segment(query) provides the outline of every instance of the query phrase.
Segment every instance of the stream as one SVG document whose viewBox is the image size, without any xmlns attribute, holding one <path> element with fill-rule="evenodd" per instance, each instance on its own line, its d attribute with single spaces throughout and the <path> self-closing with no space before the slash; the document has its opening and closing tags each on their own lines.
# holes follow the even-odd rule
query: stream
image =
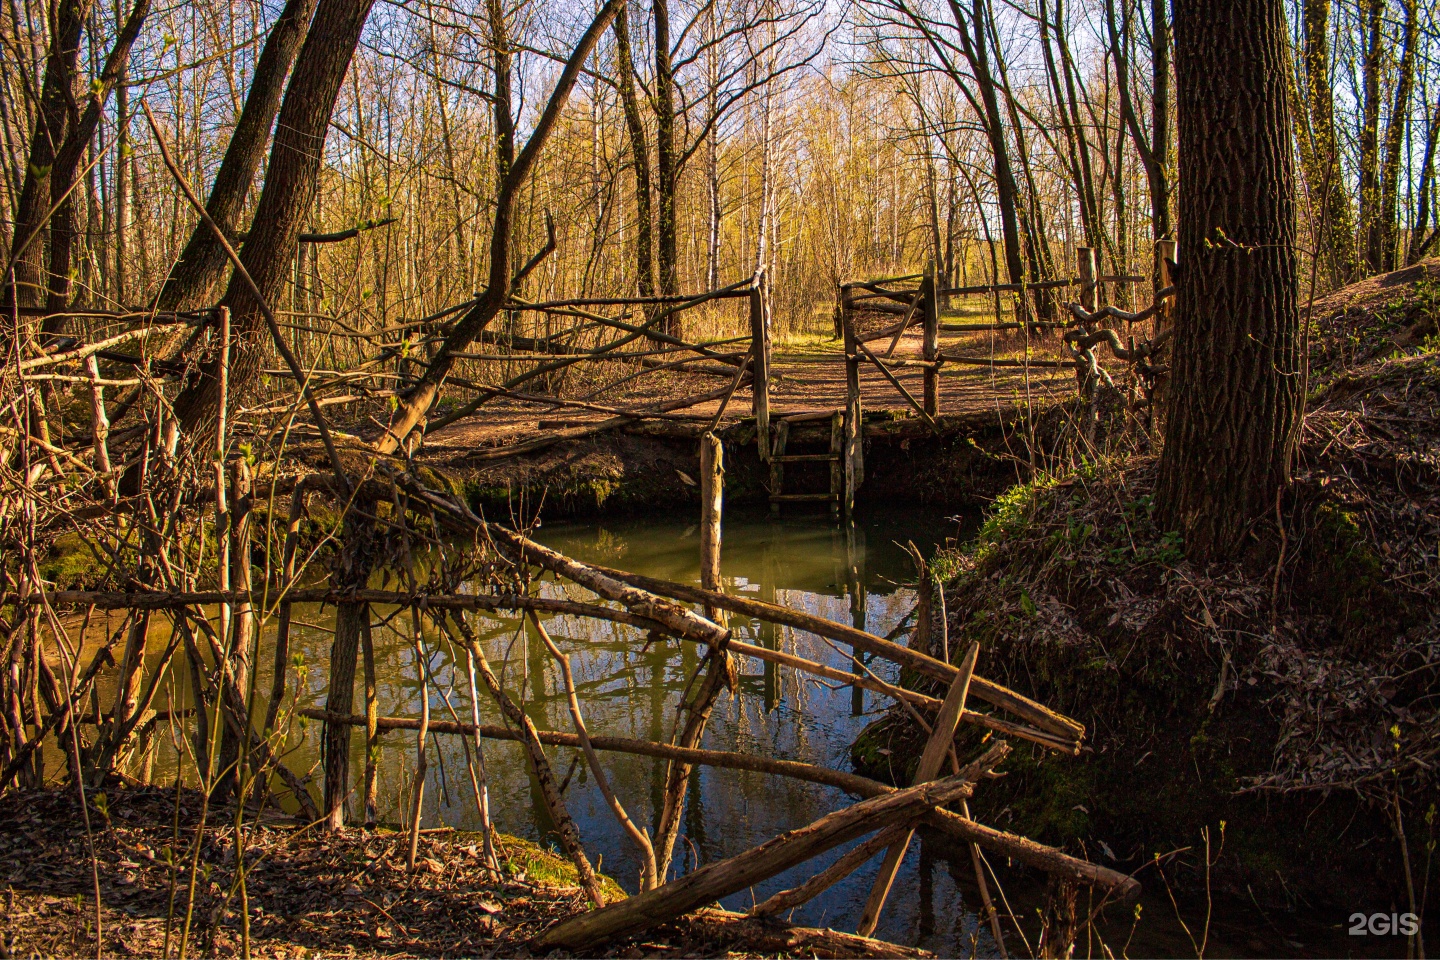
<svg viewBox="0 0 1440 960">
<path fill-rule="evenodd" d="M 725 591 L 772 601 L 886 637 L 914 606 L 914 565 L 901 545 L 912 541 L 928 559 L 940 545 L 973 536 L 979 515 L 869 510 L 847 526 L 813 514 L 772 518 L 763 513 L 732 511 L 723 522 L 722 574 Z M 1351 939 L 1335 917 L 1296 907 L 1276 913 L 1233 893 L 1175 903 L 1148 872 L 1141 904 L 1109 908 L 1077 945 L 1077 956 L 1105 953 L 1091 935 L 1101 936 L 1117 955 L 1184 956 L 1386 956 L 1389 938 Z M 717 701 L 702 746 L 849 770 L 848 745 L 890 703 L 887 698 L 738 655 L 738 691 Z M 700 659 L 694 644 L 671 639 L 652 643 L 634 626 L 556 615 L 543 622 L 569 659 L 590 733 L 667 742 L 673 734 L 676 706 Z M 726 859 L 856 801 L 837 788 L 747 771 L 696 767 L 671 874 Z M 874 936 L 950 956 L 998 956 L 988 925 L 981 921 L 971 858 L 963 848 L 920 832 L 910 845 Z M 695 511 L 679 508 L 666 515 L 546 524 L 533 533 L 536 539 L 575 558 L 686 583 L 698 583 L 700 543 Z M 540 729 L 573 730 L 559 671 L 533 630 L 517 617 L 470 618 L 502 683 Z M 638 889 L 640 863 L 576 749 L 551 747 L 546 749 L 593 864 L 632 894 Z M 551 823 L 519 743 L 485 740 L 492 812 L 497 829 L 558 849 Z M 379 714 L 418 718 L 420 683 L 414 646 L 403 608 L 372 607 Z M 461 736 L 433 735 L 421 826 L 472 831 L 480 826 Z M 297 707 L 324 708 L 335 609 L 295 604 L 291 647 Z M 415 756 L 414 730 L 382 733 L 378 763 L 378 821 L 397 828 L 408 821 Z M 665 760 L 601 751 L 608 780 L 633 820 L 649 830 L 663 791 Z M 789 916 L 793 923 L 853 931 L 879 868 L 879 855 Z M 465 664 L 427 621 L 431 719 L 469 721 L 471 708 Z M 738 639 L 852 671 L 849 649 L 813 635 L 736 615 L 728 621 Z M 740 912 L 778 891 L 801 883 L 843 855 L 848 844 L 721 902 Z M 993 863 L 1008 901 L 1033 935 L 1044 882 Z M 319 723 L 301 720 L 287 760 L 295 770 L 318 770 Z M 364 759 L 363 729 L 352 734 L 350 823 L 363 820 L 359 796 Z M 153 783 L 174 782 L 178 745 L 167 733 L 154 753 Z M 184 670 L 170 673 L 156 708 L 189 704 Z M 546 578 L 534 586 L 544 596 L 594 601 L 584 588 Z M 262 633 L 257 664 L 268 686 L 274 647 L 274 619 Z M 124 624 L 114 615 L 89 623 L 87 647 Z M 504 724 L 498 710 L 482 691 L 481 722 Z M 899 668 L 878 660 L 867 666 L 886 681 L 896 681 Z M 113 670 L 97 683 L 104 704 L 113 698 Z M 47 770 L 62 770 L 64 758 L 47 746 Z M 152 637 L 150 672 L 159 668 L 160 646 Z M 194 762 L 186 758 L 184 777 L 191 780 Z"/>
<path fill-rule="evenodd" d="M 723 532 L 722 574 L 726 588 L 887 635 L 913 608 L 913 565 L 899 544 L 912 540 L 928 557 L 936 543 L 972 530 L 973 517 L 872 513 L 848 528 L 819 518 L 727 515 Z M 833 689 L 795 672 L 741 656 L 738 696 L 718 700 L 703 746 L 849 769 L 847 746 L 889 701 L 854 688 Z M 557 615 L 544 625 L 570 660 L 590 733 L 664 741 L 670 737 L 679 696 L 699 660 L 694 645 L 673 640 L 646 648 L 641 630 L 624 625 Z M 835 788 L 745 771 L 699 767 L 694 775 L 673 870 L 727 858 L 856 801 Z M 994 952 L 951 872 L 972 871 L 968 857 L 950 864 L 919 838 L 910 847 L 875 936 L 953 955 Z M 684 582 L 699 583 L 699 527 L 685 516 L 547 524 L 536 538 L 576 558 Z M 511 695 L 523 696 L 527 712 L 540 729 L 572 730 L 558 670 L 533 632 L 511 619 L 481 621 L 488 657 Z M 639 862 L 575 749 L 550 749 L 557 777 L 571 780 L 564 796 L 593 861 L 631 893 L 638 889 Z M 518 743 L 486 741 L 493 818 L 499 830 L 554 845 L 550 823 Z M 430 762 L 422 825 L 477 829 L 478 820 L 460 738 L 442 735 Z M 374 630 L 381 715 L 418 716 L 418 674 L 409 637 L 389 626 Z M 649 827 L 663 788 L 665 761 L 611 752 L 601 754 L 609 780 L 632 818 Z M 879 866 L 878 857 L 792 915 L 793 923 L 853 930 Z M 379 820 L 398 825 L 404 818 L 414 757 L 414 731 L 393 731 L 381 737 Z M 729 621 L 738 638 L 850 670 L 849 650 L 805 633 L 736 616 Z M 433 678 L 448 697 L 431 692 L 432 719 L 470 719 L 466 670 L 434 636 L 427 638 Z M 843 847 L 723 902 L 736 911 L 807 878 L 843 853 Z M 302 627 L 292 644 L 311 665 L 326 662 L 329 631 Z M 299 705 L 323 706 L 324 673 L 311 670 Z M 539 585 L 544 594 L 589 599 L 588 591 L 547 580 Z M 351 769 L 357 779 L 363 763 L 363 736 L 356 731 Z M 483 722 L 503 723 L 494 705 L 482 695 Z M 893 681 L 897 668 L 876 661 L 875 673 Z M 403 632 L 408 617 L 393 623 Z"/>
</svg>

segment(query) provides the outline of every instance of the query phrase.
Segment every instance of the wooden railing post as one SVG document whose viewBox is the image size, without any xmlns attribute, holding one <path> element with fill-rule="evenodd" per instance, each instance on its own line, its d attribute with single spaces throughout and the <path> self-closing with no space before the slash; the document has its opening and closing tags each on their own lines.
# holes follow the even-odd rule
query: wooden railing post
<svg viewBox="0 0 1440 960">
<path fill-rule="evenodd" d="M 923 333 L 922 356 L 930 365 L 925 367 L 923 373 L 923 410 L 932 418 L 938 415 L 939 399 L 939 368 L 937 364 L 939 353 L 939 305 L 934 261 L 927 264 L 920 288 L 923 312 Z"/>
<path fill-rule="evenodd" d="M 1163 302 L 1158 301 L 1159 291 L 1174 284 L 1169 264 L 1177 261 L 1178 244 L 1175 240 L 1163 239 L 1155 242 L 1155 293 L 1157 308 L 1155 318 L 1155 333 L 1159 334 L 1169 327 L 1172 315 L 1173 297 Z"/>
<path fill-rule="evenodd" d="M 860 357 L 851 304 L 851 287 L 846 285 L 841 287 L 841 318 L 846 370 L 846 390 L 844 462 L 845 475 L 844 512 L 847 518 L 853 514 L 855 495 L 864 478 L 863 454 L 862 411 L 859 375 Z"/>
<path fill-rule="evenodd" d="M 770 459 L 769 414 L 768 390 L 771 353 L 771 338 L 766 293 L 766 277 L 763 268 L 756 273 L 749 297 L 749 308 L 751 332 L 753 414 L 756 421 L 758 454 L 762 462 Z"/>
<path fill-rule="evenodd" d="M 1076 247 L 1078 275 L 1081 283 L 1080 294 L 1080 306 L 1089 313 L 1093 313 L 1098 309 L 1099 299 L 1099 290 L 1095 249 L 1087 247 Z"/>
</svg>

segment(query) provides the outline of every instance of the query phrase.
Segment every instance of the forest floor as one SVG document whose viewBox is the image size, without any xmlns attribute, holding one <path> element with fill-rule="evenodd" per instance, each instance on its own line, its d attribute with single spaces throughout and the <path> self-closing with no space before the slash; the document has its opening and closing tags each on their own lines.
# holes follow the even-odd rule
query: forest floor
<svg viewBox="0 0 1440 960">
<path fill-rule="evenodd" d="M 10 794 L 0 801 L 0 957 L 67 956 L 151 957 L 179 955 L 184 934 L 191 956 L 239 956 L 243 948 L 233 808 L 209 809 L 200 849 L 195 848 L 202 797 L 195 791 L 113 785 L 89 797 L 93 858 L 74 791 Z M 356 956 L 362 957 L 529 956 L 528 943 L 550 924 L 589 909 L 569 862 L 522 839 L 499 836 L 503 877 L 496 879 L 482 867 L 478 835 L 445 830 L 423 832 L 414 872 L 406 870 L 407 836 L 393 831 L 353 829 L 332 838 L 268 816 L 244 831 L 250 955 L 267 957 Z M 750 919 L 709 909 L 647 931 L 643 937 L 614 941 L 598 957 L 801 957 L 930 956 L 923 951 L 835 932 Z M 104 944 L 97 952 L 95 938 L 97 882 Z M 605 880 L 606 898 L 624 897 L 619 887 Z M 191 900 L 192 857 L 198 866 Z"/>
<path fill-rule="evenodd" d="M 1311 362 L 1305 419 L 1292 484 L 1272 515 L 1256 522 L 1237 561 L 1200 566 L 1184 559 L 1184 543 L 1153 518 L 1157 457 L 1119 410 L 1108 449 L 1084 451 L 1000 497 L 979 536 L 962 550 L 944 559 L 950 652 L 979 640 L 986 674 L 1087 724 L 1091 749 L 1077 759 L 1019 756 L 997 788 L 976 799 L 976 815 L 1042 841 L 1099 854 L 1116 868 L 1168 871 L 1168 881 L 1344 919 L 1339 910 L 1422 910 L 1437 836 L 1437 762 L 1440 757 L 1440 456 L 1440 259 L 1348 287 L 1316 302 L 1310 332 Z M 851 751 L 858 767 L 873 776 L 905 779 L 924 739 L 898 711 L 872 724 Z M 1163 868 L 1158 852 L 1180 850 Z"/>
</svg>

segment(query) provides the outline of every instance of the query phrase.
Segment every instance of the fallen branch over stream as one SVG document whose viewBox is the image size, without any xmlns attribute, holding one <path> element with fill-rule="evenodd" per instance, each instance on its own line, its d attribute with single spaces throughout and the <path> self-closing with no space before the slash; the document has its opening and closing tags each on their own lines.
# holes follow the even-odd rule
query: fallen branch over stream
<svg viewBox="0 0 1440 960">
<path fill-rule="evenodd" d="M 987 773 L 1009 753 L 1009 746 L 1002 743 L 994 746 L 956 776 L 875 797 L 830 814 L 804 827 L 784 833 L 763 844 L 736 856 L 700 868 L 661 887 L 559 923 L 547 930 L 535 943 L 542 949 L 561 947 L 580 951 L 613 937 L 631 933 L 665 921 L 760 882 L 868 832 L 907 819 L 951 801 L 970 796 L 975 780 Z"/>
<path fill-rule="evenodd" d="M 719 768 L 752 771 L 835 787 L 858 796 L 872 798 L 894 793 L 897 788 L 860 775 L 796 761 L 774 759 L 753 754 L 700 748 L 687 748 L 652 741 L 590 734 L 591 746 L 600 751 L 628 753 Z M 1114 870 L 1072 857 L 1061 851 L 1017 835 L 990 828 L 948 811 L 938 810 L 924 817 L 925 824 L 960 841 L 976 844 L 1042 871 L 1113 889 L 1126 898 L 1139 890 L 1138 882 Z M 300 717 L 364 728 L 366 721 L 364 716 L 342 716 L 311 708 L 297 710 Z M 577 734 L 550 730 L 536 730 L 537 741 L 545 745 L 581 749 L 580 739 Z M 474 724 L 430 720 L 430 733 L 474 736 Z M 379 731 L 418 729 L 419 719 L 383 716 L 376 721 Z M 482 737 L 519 742 L 523 736 L 512 728 L 487 724 L 480 727 Z"/>
</svg>

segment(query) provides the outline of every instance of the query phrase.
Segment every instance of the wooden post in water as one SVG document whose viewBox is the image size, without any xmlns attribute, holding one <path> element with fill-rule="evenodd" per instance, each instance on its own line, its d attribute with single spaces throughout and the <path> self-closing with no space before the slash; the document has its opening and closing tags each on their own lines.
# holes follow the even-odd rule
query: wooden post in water
<svg viewBox="0 0 1440 960">
<path fill-rule="evenodd" d="M 757 442 L 758 453 L 762 462 L 770 459 L 768 383 L 770 366 L 770 329 L 766 298 L 766 277 L 763 268 L 756 273 L 749 295 L 749 313 L 751 332 L 753 414 L 756 420 Z"/>
<path fill-rule="evenodd" d="M 701 567 L 700 576 L 702 588 L 721 591 L 721 533 L 724 483 L 723 444 L 713 433 L 706 433 L 701 439 L 700 462 L 702 512 L 701 521 Z M 706 605 L 706 617 L 716 622 L 723 612 Z"/>
<path fill-rule="evenodd" d="M 1099 293 L 1097 277 L 1096 251 L 1091 247 L 1076 247 L 1078 275 L 1081 283 L 1080 298 L 1081 307 L 1088 312 L 1093 313 L 1098 309 Z"/>
<path fill-rule="evenodd" d="M 844 511 L 846 518 L 853 514 L 856 491 L 864 479 L 863 455 L 862 414 L 859 373 L 860 358 L 851 302 L 851 287 L 846 285 L 841 288 L 841 318 L 846 369 L 846 386 L 847 392 L 844 429 Z"/>
<path fill-rule="evenodd" d="M 923 341 L 922 350 L 923 360 L 935 365 L 939 355 L 939 305 L 935 272 L 935 265 L 933 261 L 927 264 L 921 283 L 919 295 L 922 301 L 923 317 Z M 932 418 L 938 415 L 939 401 L 939 367 L 934 365 L 923 368 L 923 409 Z"/>
</svg>

